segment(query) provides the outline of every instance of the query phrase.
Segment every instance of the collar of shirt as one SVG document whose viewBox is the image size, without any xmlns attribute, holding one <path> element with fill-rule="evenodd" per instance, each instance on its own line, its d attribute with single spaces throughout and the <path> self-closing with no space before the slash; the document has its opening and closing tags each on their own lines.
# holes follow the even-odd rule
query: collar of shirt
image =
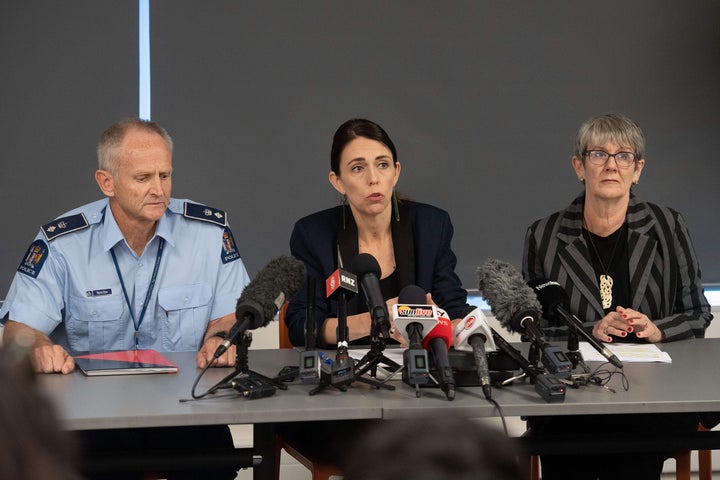
<svg viewBox="0 0 720 480">
<path fill-rule="evenodd" d="M 125 242 L 125 239 L 116 221 L 108 204 L 105 208 L 101 228 L 102 247 L 108 251 L 121 241 Z M 167 209 L 161 220 L 160 218 L 155 234 L 148 243 L 149 244 L 158 236 L 164 238 L 166 242 L 171 245 L 175 245 L 172 233 L 171 223 L 168 217 L 171 213 Z"/>
</svg>

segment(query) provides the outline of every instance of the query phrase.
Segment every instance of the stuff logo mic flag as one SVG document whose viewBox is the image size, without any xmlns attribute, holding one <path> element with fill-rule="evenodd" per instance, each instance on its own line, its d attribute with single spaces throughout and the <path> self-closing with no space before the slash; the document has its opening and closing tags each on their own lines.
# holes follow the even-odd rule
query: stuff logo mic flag
<svg viewBox="0 0 720 480">
<path fill-rule="evenodd" d="M 487 358 L 487 351 L 496 351 L 496 347 L 491 330 L 482 311 L 476 307 L 469 313 L 456 325 L 454 333 L 454 345 L 456 350 L 473 352 L 476 367 L 480 381 L 485 396 L 489 401 L 492 395 L 489 368 Z"/>
<path fill-rule="evenodd" d="M 493 339 L 491 329 L 484 314 L 480 309 L 476 307 L 461 320 L 456 326 L 454 330 L 454 338 L 453 345 L 456 350 L 467 351 L 473 351 L 472 347 L 469 343 L 469 338 L 477 335 L 481 336 L 485 345 L 485 350 L 488 352 L 496 351 L 497 348 Z"/>
</svg>

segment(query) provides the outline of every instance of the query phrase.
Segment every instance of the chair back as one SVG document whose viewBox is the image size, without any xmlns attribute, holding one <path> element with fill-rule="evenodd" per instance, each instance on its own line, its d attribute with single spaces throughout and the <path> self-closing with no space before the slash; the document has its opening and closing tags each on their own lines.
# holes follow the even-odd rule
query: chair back
<svg viewBox="0 0 720 480">
<path fill-rule="evenodd" d="M 292 344 L 289 337 L 289 333 L 287 325 L 285 321 L 285 317 L 286 311 L 288 307 L 288 302 L 286 301 L 281 308 L 278 315 L 279 333 L 279 348 L 284 349 L 293 348 Z"/>
</svg>

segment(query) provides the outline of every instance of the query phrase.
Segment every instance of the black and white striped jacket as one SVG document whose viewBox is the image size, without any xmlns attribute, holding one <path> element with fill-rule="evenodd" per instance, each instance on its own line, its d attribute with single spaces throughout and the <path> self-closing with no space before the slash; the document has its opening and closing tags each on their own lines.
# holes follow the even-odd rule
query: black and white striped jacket
<svg viewBox="0 0 720 480">
<path fill-rule="evenodd" d="M 664 333 L 666 342 L 695 337 L 702 338 L 713 317 L 701 283 L 701 273 L 687 227 L 681 215 L 669 208 L 639 201 L 631 194 L 627 213 L 630 286 L 632 298 L 631 308 L 646 314 Z M 584 195 L 580 195 L 568 208 L 535 222 L 528 228 L 524 244 L 523 273 L 526 280 L 543 279 L 555 280 L 564 287 L 570 297 L 570 310 L 584 322 L 584 326 L 590 331 L 595 323 L 604 316 L 597 282 L 587 244 L 582 234 Z M 549 326 L 544 330 L 548 338 L 561 339 L 567 335 L 567 327 Z"/>
</svg>

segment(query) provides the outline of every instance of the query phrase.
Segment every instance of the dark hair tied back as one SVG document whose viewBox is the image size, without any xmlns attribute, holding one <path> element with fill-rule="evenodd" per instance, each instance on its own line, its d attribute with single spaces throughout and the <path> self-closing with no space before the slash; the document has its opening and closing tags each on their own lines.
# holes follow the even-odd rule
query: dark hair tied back
<svg viewBox="0 0 720 480">
<path fill-rule="evenodd" d="M 397 161 L 397 153 L 394 144 L 385 130 L 377 124 L 369 120 L 363 119 L 351 119 L 342 124 L 337 130 L 334 135 L 331 150 L 331 170 L 338 175 L 340 174 L 340 157 L 347 144 L 358 137 L 362 137 L 377 141 L 385 145 L 391 151 L 394 165 Z"/>
</svg>

